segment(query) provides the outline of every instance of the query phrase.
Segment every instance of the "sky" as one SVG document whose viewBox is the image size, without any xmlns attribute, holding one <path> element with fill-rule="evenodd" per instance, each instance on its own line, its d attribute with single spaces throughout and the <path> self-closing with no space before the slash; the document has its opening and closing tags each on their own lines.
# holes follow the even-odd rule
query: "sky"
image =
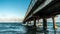
<svg viewBox="0 0 60 34">
<path fill-rule="evenodd" d="M 16 18 L 14 17 L 23 18 L 24 17 L 28 7 L 30 3 L 30 0 L 0 0 L 0 18 Z"/>
<path fill-rule="evenodd" d="M 9 21 L 14 20 L 18 19 L 19 20 L 18 18 L 20 18 L 22 21 L 24 17 L 27 10 L 30 3 L 30 0 L 0 0 L 0 21 L 4 21 L 7 20 L 8 22 L 8 19 L 12 19 Z M 59 14 L 57 18 L 56 16 L 56 21 L 59 22 L 60 22 L 60 16 Z M 46 19 L 51 22 L 52 21 L 51 17 L 50 19 Z"/>
</svg>

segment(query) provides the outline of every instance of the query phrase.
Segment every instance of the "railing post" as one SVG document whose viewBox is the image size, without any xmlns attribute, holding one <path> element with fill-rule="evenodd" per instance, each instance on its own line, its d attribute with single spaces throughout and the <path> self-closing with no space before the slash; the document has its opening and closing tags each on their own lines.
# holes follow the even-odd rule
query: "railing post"
<svg viewBox="0 0 60 34">
<path fill-rule="evenodd" d="M 52 17 L 53 23 L 53 28 L 56 29 L 57 28 L 56 23 L 55 17 Z"/>
<path fill-rule="evenodd" d="M 47 28 L 47 19 L 45 18 L 43 18 L 43 29 L 46 30 Z"/>
</svg>

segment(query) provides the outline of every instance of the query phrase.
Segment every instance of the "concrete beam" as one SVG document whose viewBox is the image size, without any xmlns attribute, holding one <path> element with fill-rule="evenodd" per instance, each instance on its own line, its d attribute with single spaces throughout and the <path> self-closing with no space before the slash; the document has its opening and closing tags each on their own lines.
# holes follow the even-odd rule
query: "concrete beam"
<svg viewBox="0 0 60 34">
<path fill-rule="evenodd" d="M 47 0 L 37 8 L 33 13 L 33 14 L 37 13 L 37 12 L 45 7 L 53 1 L 54 0 Z"/>
</svg>

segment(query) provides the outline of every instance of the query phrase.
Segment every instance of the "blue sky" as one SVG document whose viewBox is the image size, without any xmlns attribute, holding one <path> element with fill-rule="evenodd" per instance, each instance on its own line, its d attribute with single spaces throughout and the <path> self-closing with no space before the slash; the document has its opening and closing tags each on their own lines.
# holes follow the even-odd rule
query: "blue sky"
<svg viewBox="0 0 60 34">
<path fill-rule="evenodd" d="M 28 7 L 30 3 L 30 0 L 0 0 L 0 18 L 10 18 L 15 17 L 13 18 L 17 17 L 22 19 L 24 17 Z M 60 21 L 60 16 L 58 16 L 56 20 L 56 21 Z M 52 21 L 52 19 L 47 20 L 50 21 Z"/>
<path fill-rule="evenodd" d="M 0 0 L 0 18 L 7 18 L 16 17 L 23 18 L 24 17 L 27 10 L 28 6 L 30 2 L 30 0 Z"/>
</svg>

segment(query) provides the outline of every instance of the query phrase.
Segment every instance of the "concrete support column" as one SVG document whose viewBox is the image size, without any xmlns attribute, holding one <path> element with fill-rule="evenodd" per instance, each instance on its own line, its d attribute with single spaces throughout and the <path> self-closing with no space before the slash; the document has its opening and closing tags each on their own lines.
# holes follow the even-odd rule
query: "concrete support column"
<svg viewBox="0 0 60 34">
<path fill-rule="evenodd" d="M 40 26 L 40 22 L 38 18 L 38 28 Z"/>
<path fill-rule="evenodd" d="M 31 21 L 28 23 L 31 24 Z"/>
<path fill-rule="evenodd" d="M 26 22 L 23 22 L 23 24 L 26 24 Z"/>
<path fill-rule="evenodd" d="M 38 18 L 38 22 L 39 24 L 39 20 Z"/>
<path fill-rule="evenodd" d="M 56 26 L 56 22 L 55 17 L 52 17 L 53 23 L 53 28 L 56 29 L 57 27 Z"/>
<path fill-rule="evenodd" d="M 36 18 L 34 18 L 34 26 L 32 27 L 36 28 Z"/>
<path fill-rule="evenodd" d="M 47 28 L 47 19 L 45 18 L 43 18 L 43 29 L 46 30 Z"/>
<path fill-rule="evenodd" d="M 29 20 L 27 23 L 28 26 L 29 22 Z"/>
<path fill-rule="evenodd" d="M 40 17 L 38 15 L 38 25 L 39 23 L 39 19 Z"/>
</svg>

